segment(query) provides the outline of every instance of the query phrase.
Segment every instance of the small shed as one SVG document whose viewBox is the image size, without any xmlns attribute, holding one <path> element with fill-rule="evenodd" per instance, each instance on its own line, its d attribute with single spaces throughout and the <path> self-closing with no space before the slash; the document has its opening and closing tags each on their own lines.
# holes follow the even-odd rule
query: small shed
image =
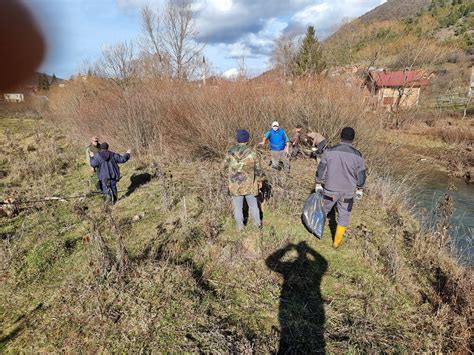
<svg viewBox="0 0 474 355">
<path fill-rule="evenodd" d="M 8 102 L 19 103 L 24 102 L 24 94 L 20 93 L 7 93 L 3 95 L 4 101 Z"/>
<path fill-rule="evenodd" d="M 421 91 L 421 88 L 428 85 L 428 80 L 424 71 L 414 70 L 393 71 L 381 70 L 369 71 L 365 84 L 373 96 L 377 97 L 378 105 L 389 108 L 400 107 L 412 107 L 418 105 Z"/>
</svg>

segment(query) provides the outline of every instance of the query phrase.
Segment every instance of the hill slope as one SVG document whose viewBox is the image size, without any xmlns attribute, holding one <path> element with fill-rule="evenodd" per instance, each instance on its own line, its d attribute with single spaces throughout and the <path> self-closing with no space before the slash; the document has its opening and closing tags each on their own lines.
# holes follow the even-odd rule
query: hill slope
<svg viewBox="0 0 474 355">
<path fill-rule="evenodd" d="M 388 0 L 387 2 L 381 5 L 361 16 L 359 19 L 361 22 L 366 23 L 378 21 L 393 20 L 398 20 L 414 16 L 419 12 L 427 8 L 431 4 L 432 0 Z"/>
<path fill-rule="evenodd" d="M 430 66 L 442 64 L 447 62 L 454 63 L 465 61 L 464 50 L 474 44 L 474 2 L 466 0 L 453 1 L 441 0 L 426 1 L 422 0 L 415 1 L 391 0 L 350 23 L 344 25 L 324 42 L 324 46 L 327 62 L 332 66 L 339 66 L 354 63 L 372 63 L 376 65 L 394 68 L 401 68 L 413 66 Z"/>
</svg>

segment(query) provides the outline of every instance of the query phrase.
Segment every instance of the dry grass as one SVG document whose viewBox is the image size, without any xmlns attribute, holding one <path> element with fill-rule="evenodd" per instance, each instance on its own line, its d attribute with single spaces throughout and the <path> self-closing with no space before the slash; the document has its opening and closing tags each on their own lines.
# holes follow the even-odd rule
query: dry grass
<svg viewBox="0 0 474 355">
<path fill-rule="evenodd" d="M 427 132 L 432 138 L 440 139 L 446 143 L 450 144 L 471 145 L 472 147 L 474 140 L 474 127 L 452 127 L 454 128 L 448 127 L 443 128 L 436 128 L 432 129 Z"/>
<path fill-rule="evenodd" d="M 0 347 L 8 351 L 42 351 L 141 352 L 277 352 L 282 322 L 291 325 L 296 349 L 307 354 L 325 342 L 327 352 L 362 352 L 467 351 L 469 344 L 469 272 L 451 261 L 444 244 L 434 242 L 432 237 L 422 233 L 407 211 L 405 200 L 408 190 L 400 188 L 401 181 L 388 178 L 396 148 L 378 142 L 380 119 L 365 114 L 362 103 L 344 99 L 352 91 L 334 84 L 301 82 L 281 89 L 270 83 L 223 83 L 221 88 L 204 88 L 166 83 L 149 83 L 123 91 L 101 80 L 85 82 L 76 82 L 51 98 L 53 122 L 69 131 L 73 140 L 56 139 L 57 147 L 45 135 L 24 164 L 33 167 L 39 157 L 48 152 L 67 157 L 70 164 L 58 171 L 46 161 L 42 184 L 44 191 L 70 193 L 87 177 L 81 147 L 70 143 L 97 133 L 121 149 L 131 144 L 143 162 L 160 161 L 158 165 L 145 166 L 136 160 L 124 165 L 121 186 L 126 187 L 133 174 L 151 173 L 151 182 L 122 199 L 110 210 L 104 210 L 100 200 L 91 199 L 56 205 L 42 203 L 10 220 L 1 219 L 1 264 L 2 278 L 0 310 L 3 319 Z M 236 127 L 250 128 L 255 139 L 275 116 L 288 128 L 299 122 L 332 138 L 346 123 L 357 127 L 359 147 L 367 157 L 370 169 L 367 196 L 356 206 L 344 247 L 335 253 L 331 246 L 329 227 L 322 242 L 311 239 L 300 223 L 300 206 L 313 186 L 314 161 L 300 160 L 293 163 L 292 178 L 266 171 L 274 195 L 264 205 L 264 232 L 250 228 L 242 235 L 235 233 L 225 184 L 218 159 L 232 141 Z M 270 271 L 264 261 L 275 252 L 305 241 L 318 258 L 296 265 L 290 273 Z M 6 165 L 10 171 L 25 151 L 12 149 Z M 27 192 L 33 180 L 27 173 L 17 186 L 18 191 Z M 7 138 L 23 146 L 32 136 Z M 314 317 L 323 311 L 323 325 Z M 279 302 L 289 295 L 292 302 Z M 324 339 L 315 338 L 324 329 Z M 144 215 L 136 222 L 133 216 Z M 99 133 L 89 127 L 100 127 Z M 320 278 L 315 284 L 306 282 Z"/>
</svg>

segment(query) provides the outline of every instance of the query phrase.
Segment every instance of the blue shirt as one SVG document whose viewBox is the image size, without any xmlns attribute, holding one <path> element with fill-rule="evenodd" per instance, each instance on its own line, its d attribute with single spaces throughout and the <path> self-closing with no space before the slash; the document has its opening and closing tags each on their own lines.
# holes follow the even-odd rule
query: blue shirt
<svg viewBox="0 0 474 355">
<path fill-rule="evenodd" d="M 277 132 L 272 129 L 271 129 L 267 132 L 266 132 L 264 136 L 269 140 L 270 146 L 270 150 L 279 151 L 284 150 L 286 145 L 289 140 L 289 139 L 286 133 L 282 128 L 278 128 Z"/>
</svg>

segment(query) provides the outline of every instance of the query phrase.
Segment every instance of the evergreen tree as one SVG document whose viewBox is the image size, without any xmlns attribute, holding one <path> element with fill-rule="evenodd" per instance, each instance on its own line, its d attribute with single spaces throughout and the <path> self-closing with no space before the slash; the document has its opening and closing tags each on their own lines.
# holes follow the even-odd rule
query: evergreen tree
<svg viewBox="0 0 474 355">
<path fill-rule="evenodd" d="M 47 75 L 43 73 L 40 73 L 38 77 L 38 86 L 39 90 L 49 90 L 50 86 L 50 83 Z"/>
<path fill-rule="evenodd" d="M 306 35 L 300 48 L 295 58 L 293 65 L 293 74 L 296 75 L 316 74 L 321 72 L 325 67 L 325 63 L 323 58 L 322 47 L 318 41 L 316 37 L 315 30 L 313 26 L 309 26 Z"/>
<path fill-rule="evenodd" d="M 53 72 L 53 75 L 51 81 L 51 85 L 57 82 L 57 78 Z"/>
<path fill-rule="evenodd" d="M 47 74 L 42 74 L 42 85 L 41 89 L 44 90 L 49 90 L 50 86 L 49 80 Z"/>
<path fill-rule="evenodd" d="M 41 73 L 39 73 L 37 77 L 38 80 L 37 87 L 39 90 L 42 90 L 43 84 L 43 74 Z"/>
</svg>

